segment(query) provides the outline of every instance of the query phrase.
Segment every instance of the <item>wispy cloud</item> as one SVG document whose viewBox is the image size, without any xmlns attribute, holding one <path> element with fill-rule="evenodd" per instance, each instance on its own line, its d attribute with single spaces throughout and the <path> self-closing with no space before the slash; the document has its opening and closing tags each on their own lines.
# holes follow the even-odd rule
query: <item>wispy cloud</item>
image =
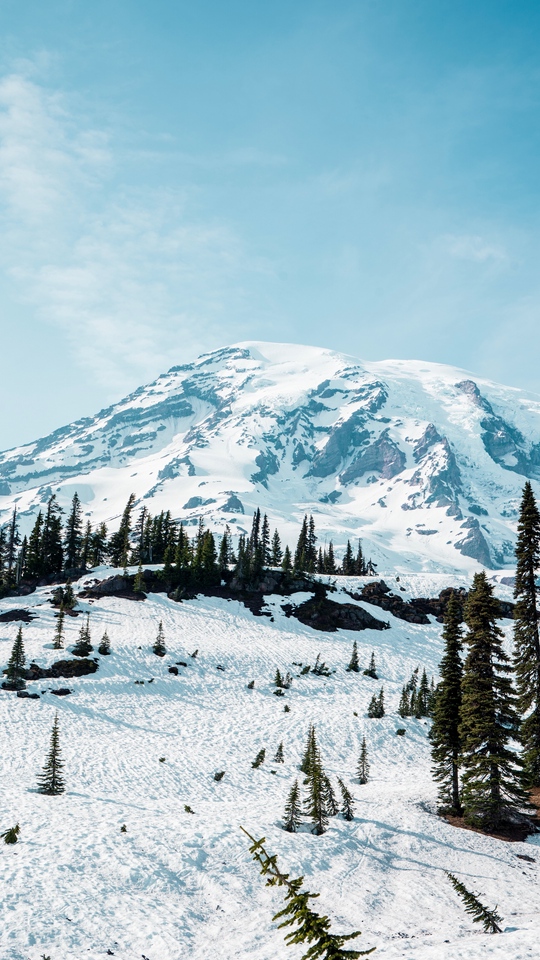
<svg viewBox="0 0 540 960">
<path fill-rule="evenodd" d="M 123 187 L 114 146 L 104 132 L 83 126 L 65 98 L 20 71 L 0 80 L 0 203 L 3 208 L 4 228 L 0 237 L 0 262 L 18 286 L 21 298 L 32 304 L 38 318 L 61 328 L 71 346 L 76 362 L 87 369 L 96 380 L 118 392 L 214 342 L 220 343 L 219 325 L 227 311 L 229 332 L 232 314 L 241 314 L 244 297 L 241 275 L 268 271 L 268 264 L 249 258 L 238 235 L 224 222 L 201 222 L 188 213 L 189 199 L 179 191 L 149 189 L 144 193 Z"/>
<path fill-rule="evenodd" d="M 443 244 L 451 257 L 461 260 L 465 260 L 482 263 L 488 261 L 496 261 L 500 262 L 508 260 L 508 255 L 504 248 L 500 245 L 487 240 L 483 237 L 478 235 L 469 235 L 447 235 L 443 237 Z"/>
</svg>

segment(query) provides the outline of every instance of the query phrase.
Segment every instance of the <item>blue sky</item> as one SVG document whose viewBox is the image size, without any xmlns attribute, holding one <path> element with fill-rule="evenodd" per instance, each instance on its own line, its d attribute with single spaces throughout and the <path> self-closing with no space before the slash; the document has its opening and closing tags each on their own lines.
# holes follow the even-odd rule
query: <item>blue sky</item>
<svg viewBox="0 0 540 960">
<path fill-rule="evenodd" d="M 540 287 L 539 157 L 540 149 L 540 6 L 533 2 L 410 0 L 227 1 L 51 0 L 2 0 L 0 18 L 0 286 L 2 353 L 0 448 L 27 441 L 80 416 L 88 415 L 169 367 L 194 358 L 200 352 L 242 339 L 284 340 L 328 346 L 366 359 L 417 358 L 457 364 L 482 375 L 540 393 L 539 339 Z"/>
</svg>

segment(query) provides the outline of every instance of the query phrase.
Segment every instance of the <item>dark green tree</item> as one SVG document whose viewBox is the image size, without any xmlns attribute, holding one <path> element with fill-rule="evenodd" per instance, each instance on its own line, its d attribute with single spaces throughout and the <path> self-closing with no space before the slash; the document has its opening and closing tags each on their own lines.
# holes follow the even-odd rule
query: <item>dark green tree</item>
<svg viewBox="0 0 540 960">
<path fill-rule="evenodd" d="M 43 574 L 42 538 L 43 522 L 43 515 L 41 509 L 37 516 L 28 541 L 27 564 L 26 562 L 27 575 L 31 578 L 40 578 Z"/>
<path fill-rule="evenodd" d="M 283 557 L 283 552 L 281 546 L 281 541 L 277 527 L 274 532 L 272 540 L 271 557 L 271 565 L 274 567 L 279 567 L 282 561 Z"/>
<path fill-rule="evenodd" d="M 349 540 L 347 540 L 347 544 L 345 552 L 342 563 L 342 570 L 343 574 L 347 576 L 351 576 L 355 574 L 355 563 L 354 556 L 351 545 Z"/>
<path fill-rule="evenodd" d="M 5 686 L 9 689 L 16 690 L 22 690 L 26 688 L 25 673 L 25 665 L 26 661 L 22 633 L 22 627 L 19 627 L 17 634 L 7 666 Z"/>
<path fill-rule="evenodd" d="M 256 769 L 262 765 L 265 760 L 266 752 L 265 748 L 261 748 L 258 752 L 256 756 L 254 761 L 252 762 L 251 767 Z"/>
<path fill-rule="evenodd" d="M 309 816 L 312 822 L 312 832 L 316 835 L 321 835 L 326 831 L 328 824 L 327 791 L 327 779 L 320 763 L 314 763 L 307 778 L 307 795 L 305 803 L 306 815 Z"/>
<path fill-rule="evenodd" d="M 398 707 L 398 714 L 403 718 L 411 716 L 410 699 L 406 686 L 403 686 L 401 696 Z"/>
<path fill-rule="evenodd" d="M 57 795 L 62 794 L 65 790 L 65 782 L 62 776 L 62 771 L 64 764 L 61 759 L 59 739 L 59 729 L 58 714 L 55 714 L 51 736 L 50 750 L 42 772 L 38 777 L 38 792 L 42 794 L 51 795 Z"/>
<path fill-rule="evenodd" d="M 64 564 L 66 569 L 74 569 L 79 567 L 82 541 L 82 509 L 80 500 L 77 492 L 75 492 L 72 501 L 71 510 L 66 522 L 64 534 Z"/>
<path fill-rule="evenodd" d="M 71 610 L 77 605 L 77 601 L 74 595 L 73 588 L 71 583 L 72 582 L 68 580 L 64 589 L 63 594 L 62 603 L 62 607 L 66 610 Z"/>
<path fill-rule="evenodd" d="M 378 675 L 377 672 L 375 659 L 374 652 L 372 652 L 368 668 L 364 671 L 364 675 L 368 676 L 374 679 L 378 679 Z"/>
<path fill-rule="evenodd" d="M 131 521 L 131 515 L 135 502 L 135 494 L 132 493 L 128 499 L 126 506 L 123 513 L 118 531 L 111 536 L 109 544 L 110 561 L 112 566 L 116 567 L 123 566 L 127 566 L 130 547 Z"/>
<path fill-rule="evenodd" d="M 144 594 L 145 590 L 145 582 L 143 574 L 142 565 L 139 563 L 138 571 L 134 579 L 134 592 L 138 594 Z"/>
<path fill-rule="evenodd" d="M 17 508 L 14 507 L 12 518 L 9 524 L 6 543 L 5 561 L 6 565 L 7 581 L 10 586 L 14 584 L 15 580 L 15 570 L 17 555 L 17 549 L 21 542 L 17 517 Z"/>
<path fill-rule="evenodd" d="M 93 649 L 91 642 L 91 637 L 89 623 L 89 615 L 88 613 L 86 619 L 81 626 L 78 640 L 72 651 L 75 656 L 84 658 L 89 656 Z"/>
<path fill-rule="evenodd" d="M 289 793 L 285 806 L 283 821 L 284 829 L 292 833 L 296 832 L 301 822 L 301 809 L 299 787 L 298 780 L 295 780 L 293 785 Z"/>
<path fill-rule="evenodd" d="M 351 659 L 347 667 L 347 671 L 352 672 L 359 673 L 360 669 L 358 654 L 357 643 L 355 639 L 353 642 L 353 647 Z"/>
<path fill-rule="evenodd" d="M 448 878 L 456 891 L 464 903 L 466 912 L 472 916 L 473 922 L 478 922 L 482 923 L 485 933 L 500 933 L 501 929 L 499 925 L 503 919 L 497 914 L 496 909 L 490 910 L 482 904 L 475 894 L 471 893 L 455 876 L 447 871 L 445 871 Z"/>
<path fill-rule="evenodd" d="M 342 797 L 342 801 L 341 812 L 345 820 L 350 821 L 354 820 L 354 801 L 352 795 L 341 778 L 338 777 L 338 782 Z"/>
<path fill-rule="evenodd" d="M 156 639 L 153 645 L 153 650 L 154 654 L 161 657 L 165 656 L 166 651 L 162 621 L 160 621 L 157 634 Z"/>
<path fill-rule="evenodd" d="M 496 624 L 500 608 L 484 572 L 475 574 L 464 612 L 468 632 L 464 639 L 469 650 L 464 664 L 459 732 L 463 770 L 461 801 L 466 822 L 485 830 L 496 830 L 518 819 L 528 804 L 528 798 L 523 788 L 522 763 L 510 743 L 518 732 L 518 719 L 515 709 L 515 697 L 510 676 L 509 662 L 502 645 L 503 633 Z"/>
<path fill-rule="evenodd" d="M 523 490 L 516 548 L 516 572 L 514 588 L 515 605 L 514 612 L 514 659 L 519 711 L 521 715 L 520 736 L 523 747 L 523 753 L 525 781 L 529 787 L 540 787 L 540 646 L 538 596 L 536 578 L 540 565 L 540 515 L 531 485 L 527 480 Z"/>
<path fill-rule="evenodd" d="M 106 524 L 102 522 L 96 528 L 92 535 L 91 547 L 89 559 L 89 563 L 93 568 L 103 564 L 107 555 L 107 528 Z"/>
<path fill-rule="evenodd" d="M 299 537 L 297 542 L 294 559 L 294 572 L 301 573 L 306 571 L 308 563 L 308 520 L 307 515 L 305 515 L 303 521 Z"/>
<path fill-rule="evenodd" d="M 463 667 L 461 655 L 463 646 L 462 630 L 461 626 L 462 614 L 461 606 L 452 590 L 445 612 L 442 636 L 444 643 L 444 652 L 439 669 L 441 678 L 436 690 L 433 708 L 433 723 L 429 734 L 432 746 L 433 775 L 438 785 L 438 797 L 442 810 L 450 812 L 454 815 L 461 816 L 462 812 L 459 784 L 459 770 L 461 743 L 459 732 Z"/>
<path fill-rule="evenodd" d="M 55 632 L 53 640 L 53 648 L 57 650 L 59 649 L 63 649 L 64 645 L 64 623 L 65 613 L 62 605 L 57 615 L 57 620 Z"/>
<path fill-rule="evenodd" d="M 369 779 L 370 765 L 368 758 L 368 754 L 365 735 L 363 736 L 362 741 L 359 759 L 357 767 L 357 774 L 359 783 L 363 785 L 367 783 Z"/>
<path fill-rule="evenodd" d="M 292 571 L 292 566 L 291 555 L 289 547 L 286 545 L 283 556 L 281 567 L 284 575 L 284 579 L 286 580 L 291 577 Z"/>
<path fill-rule="evenodd" d="M 43 576 L 60 573 L 63 567 L 62 526 L 61 520 L 62 510 L 56 500 L 56 496 L 54 493 L 49 499 L 43 523 L 43 529 L 41 539 L 41 557 Z"/>
<path fill-rule="evenodd" d="M 12 845 L 17 843 L 19 839 L 20 827 L 18 822 L 14 827 L 10 828 L 6 831 L 0 835 L 1 838 L 3 838 L 5 844 Z"/>
<path fill-rule="evenodd" d="M 309 728 L 303 757 L 301 762 L 300 769 L 306 776 L 309 776 L 314 766 L 320 763 L 320 757 L 316 737 L 315 728 L 313 724 L 310 724 Z"/>
<path fill-rule="evenodd" d="M 111 651 L 111 647 L 110 642 L 106 629 L 99 644 L 98 649 L 99 655 L 110 655 Z"/>
<path fill-rule="evenodd" d="M 277 749 L 276 753 L 274 757 L 274 762 L 279 763 L 283 763 L 284 761 L 283 748 L 283 742 L 280 742 Z"/>
<path fill-rule="evenodd" d="M 331 781 L 323 770 L 322 777 L 323 800 L 327 816 L 336 816 L 339 811 L 339 808 Z"/>
</svg>

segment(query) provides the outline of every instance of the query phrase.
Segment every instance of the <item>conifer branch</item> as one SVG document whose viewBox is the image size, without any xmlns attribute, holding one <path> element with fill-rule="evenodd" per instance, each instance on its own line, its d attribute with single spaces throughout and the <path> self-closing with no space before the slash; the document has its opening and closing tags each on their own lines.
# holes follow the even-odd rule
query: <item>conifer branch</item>
<svg viewBox="0 0 540 960">
<path fill-rule="evenodd" d="M 261 875 L 267 877 L 266 885 L 285 887 L 287 891 L 285 895 L 286 906 L 273 917 L 274 921 L 281 920 L 277 928 L 295 926 L 297 927 L 284 935 L 288 945 L 299 944 L 311 944 L 300 960 L 355 960 L 362 956 L 366 956 L 375 951 L 375 947 L 365 951 L 342 949 L 344 943 L 361 935 L 361 930 L 347 935 L 336 935 L 330 933 L 331 922 L 327 916 L 322 916 L 311 909 L 309 901 L 320 896 L 301 889 L 304 877 L 290 878 L 290 874 L 282 873 L 277 865 L 277 855 L 269 855 L 264 846 L 265 838 L 257 840 L 242 826 L 241 829 L 251 842 L 250 851 L 255 861 L 259 864 Z"/>
<path fill-rule="evenodd" d="M 452 884 L 454 888 L 464 903 L 465 909 L 472 917 L 473 922 L 482 922 L 485 933 L 502 933 L 499 924 L 503 919 L 497 914 L 496 909 L 490 910 L 483 905 L 476 896 L 467 889 L 454 875 L 445 870 L 446 875 Z"/>
</svg>

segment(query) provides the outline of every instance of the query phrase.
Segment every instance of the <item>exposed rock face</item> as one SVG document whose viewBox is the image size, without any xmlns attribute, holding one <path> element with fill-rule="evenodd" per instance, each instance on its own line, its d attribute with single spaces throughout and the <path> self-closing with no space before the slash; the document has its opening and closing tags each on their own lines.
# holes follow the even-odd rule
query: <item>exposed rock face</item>
<svg viewBox="0 0 540 960">
<path fill-rule="evenodd" d="M 357 456 L 346 470 L 341 474 L 340 479 L 343 484 L 350 483 L 368 473 L 378 474 L 382 479 L 390 479 L 398 474 L 404 469 L 406 462 L 406 456 L 390 438 L 385 430 L 378 439 Z"/>
<path fill-rule="evenodd" d="M 28 681 L 52 678 L 71 678 L 94 674 L 98 669 L 98 661 L 84 658 L 80 658 L 75 660 L 61 660 L 56 662 L 49 668 L 43 668 L 35 663 L 31 663 L 29 667 L 25 672 L 25 676 Z"/>
<path fill-rule="evenodd" d="M 144 601 L 146 598 L 144 593 L 135 593 L 133 590 L 133 577 L 113 576 L 89 587 L 79 595 L 82 597 L 96 597 L 113 596 L 136 601 Z M 149 570 L 143 573 L 149 573 Z"/>
<path fill-rule="evenodd" d="M 388 624 L 375 618 L 362 608 L 353 605 L 337 603 L 325 597 L 315 597 L 297 606 L 288 605 L 283 608 L 287 615 L 294 617 L 304 624 L 316 630 L 328 632 L 335 632 L 338 628 L 356 631 L 368 629 L 384 630 L 388 628 Z"/>
<path fill-rule="evenodd" d="M 370 434 L 369 430 L 365 429 L 366 415 L 363 411 L 356 411 L 349 419 L 336 425 L 332 430 L 328 440 L 323 449 L 315 454 L 308 476 L 325 477 L 337 472 L 344 458 L 348 455 L 351 448 L 360 447 L 366 444 L 369 440 Z"/>
<path fill-rule="evenodd" d="M 14 609 L 0 614 L 0 623 L 18 622 L 29 623 L 33 620 L 37 619 L 37 615 L 31 613 L 27 610 L 23 609 Z"/>
<path fill-rule="evenodd" d="M 488 568 L 492 568 L 492 563 L 488 545 L 480 527 L 479 521 L 475 518 L 467 518 L 461 525 L 462 529 L 467 531 L 466 536 L 455 544 L 456 549 L 460 551 L 463 555 L 470 557 L 476 560 L 484 566 Z"/>
</svg>

